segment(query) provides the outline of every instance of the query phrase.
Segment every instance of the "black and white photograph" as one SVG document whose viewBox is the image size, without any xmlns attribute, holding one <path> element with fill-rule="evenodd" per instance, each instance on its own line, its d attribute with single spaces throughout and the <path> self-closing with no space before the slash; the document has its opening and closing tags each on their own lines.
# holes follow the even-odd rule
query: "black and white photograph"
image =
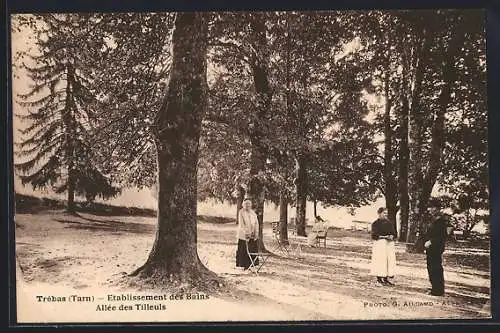
<svg viewBox="0 0 500 333">
<path fill-rule="evenodd" d="M 17 323 L 143 323 L 404 320 L 491 319 L 490 206 L 485 10 L 475 9 L 415 9 L 409 10 L 236 11 L 18 13 L 10 15 L 15 247 Z"/>
</svg>

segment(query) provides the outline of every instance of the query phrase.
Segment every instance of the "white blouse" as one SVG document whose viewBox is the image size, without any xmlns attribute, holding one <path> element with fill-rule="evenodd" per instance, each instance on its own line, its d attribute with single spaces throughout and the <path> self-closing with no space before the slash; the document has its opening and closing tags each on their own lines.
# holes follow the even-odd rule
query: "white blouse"
<svg viewBox="0 0 500 333">
<path fill-rule="evenodd" d="M 237 233 L 237 238 L 243 240 L 249 239 L 253 233 L 253 238 L 258 239 L 258 221 L 256 213 L 252 210 L 246 211 L 248 210 L 241 209 L 239 213 L 239 217 Z"/>
</svg>

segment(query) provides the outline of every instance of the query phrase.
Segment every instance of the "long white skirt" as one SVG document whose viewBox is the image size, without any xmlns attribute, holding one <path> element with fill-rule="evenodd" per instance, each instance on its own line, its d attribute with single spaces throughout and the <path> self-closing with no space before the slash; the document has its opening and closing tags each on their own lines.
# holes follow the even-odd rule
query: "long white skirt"
<svg viewBox="0 0 500 333">
<path fill-rule="evenodd" d="M 371 271 L 371 275 L 383 277 L 390 276 L 388 277 L 394 276 L 395 272 L 396 262 L 395 249 L 395 245 L 394 241 L 389 241 L 385 239 L 374 240 L 372 250 Z"/>
<path fill-rule="evenodd" d="M 311 246 L 316 244 L 316 242 L 317 232 L 311 231 L 308 235 L 308 245 L 310 245 Z"/>
</svg>

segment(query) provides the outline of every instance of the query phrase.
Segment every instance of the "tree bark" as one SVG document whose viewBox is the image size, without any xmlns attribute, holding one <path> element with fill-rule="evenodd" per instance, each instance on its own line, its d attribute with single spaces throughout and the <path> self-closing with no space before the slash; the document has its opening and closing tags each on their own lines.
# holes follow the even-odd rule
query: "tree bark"
<svg viewBox="0 0 500 333">
<path fill-rule="evenodd" d="M 75 213 L 75 146 L 75 142 L 76 135 L 75 122 L 73 108 L 75 105 L 73 98 L 74 69 L 71 63 L 68 63 L 67 68 L 66 102 L 62 117 L 65 128 L 66 144 L 66 162 L 68 175 L 67 184 L 68 199 L 67 200 L 67 206 L 66 210 L 71 213 Z"/>
<path fill-rule="evenodd" d="M 442 165 L 442 155 L 445 143 L 445 122 L 447 109 L 452 100 L 451 92 L 456 73 L 455 68 L 455 60 L 457 52 L 460 48 L 463 37 L 463 32 L 462 34 L 456 26 L 452 31 L 452 35 L 447 48 L 445 56 L 443 57 L 442 70 L 442 78 L 444 83 L 439 94 L 439 106 L 436 111 L 431 133 L 431 142 L 430 153 L 425 175 L 422 180 L 421 189 L 418 198 L 417 213 L 417 226 L 416 230 L 419 236 L 416 238 L 415 251 L 420 253 L 424 251 L 424 232 L 429 221 L 425 219 L 428 203 Z"/>
<path fill-rule="evenodd" d="M 288 237 L 287 223 L 288 219 L 288 201 L 285 190 L 280 191 L 280 210 L 279 231 L 279 236 L 280 236 L 279 240 L 281 244 L 289 244 Z"/>
<path fill-rule="evenodd" d="M 268 77 L 268 73 L 269 51 L 267 43 L 265 20 L 265 13 L 251 13 L 250 20 L 251 35 L 254 52 L 251 65 L 256 96 L 256 116 L 250 126 L 250 133 L 251 151 L 249 195 L 252 200 L 254 208 L 258 218 L 259 228 L 259 250 L 266 251 L 263 239 L 263 219 L 265 195 L 263 179 L 262 178 L 264 174 L 267 148 L 263 143 L 263 138 L 267 132 L 263 129 L 266 124 L 266 116 L 269 111 L 272 97 L 272 93 Z"/>
<path fill-rule="evenodd" d="M 470 215 L 469 209 L 467 209 L 465 213 L 466 223 L 465 222 L 465 227 L 463 231 L 463 239 L 466 240 L 470 238 L 471 232 L 473 228 L 475 225 L 472 220 Z"/>
<path fill-rule="evenodd" d="M 407 241 L 411 243 L 415 242 L 417 238 L 419 221 L 418 208 L 418 192 L 423 180 L 422 169 L 423 158 L 422 154 L 422 150 L 424 127 L 423 121 L 424 114 L 422 114 L 420 103 L 422 84 L 424 76 L 425 64 L 425 58 L 429 52 L 433 38 L 433 34 L 425 27 L 420 36 L 421 45 L 419 45 L 416 53 L 415 66 L 415 72 L 413 82 L 414 88 L 411 94 L 411 106 L 409 110 L 409 116 L 410 128 L 409 135 L 411 142 L 409 147 L 410 153 L 409 176 L 409 191 L 410 195 L 409 208 L 409 225 Z"/>
<path fill-rule="evenodd" d="M 384 125 L 384 169 L 385 191 L 386 206 L 389 220 L 394 226 L 394 230 L 397 230 L 396 218 L 397 212 L 397 188 L 394 169 L 393 156 L 392 139 L 391 114 L 392 102 L 390 96 L 390 53 L 387 57 L 387 61 L 385 71 L 385 79 L 384 88 L 385 100 Z"/>
<path fill-rule="evenodd" d="M 445 117 L 447 108 L 451 101 L 451 86 L 453 82 L 454 64 L 454 52 L 459 46 L 460 37 L 456 32 L 450 42 L 448 48 L 447 56 L 443 65 L 443 77 L 445 83 L 440 93 L 439 102 L 440 107 L 437 109 L 431 134 L 431 145 L 429 161 L 426 174 L 422 186 L 418 202 L 418 224 L 417 231 L 419 235 L 416 246 L 416 252 L 423 252 L 423 231 L 427 227 L 424 219 L 422 218 L 425 214 L 427 210 L 428 202 L 431 196 L 432 190 L 435 184 L 442 165 L 442 155 L 445 143 Z"/>
<path fill-rule="evenodd" d="M 74 171 L 71 165 L 68 171 L 68 184 L 67 188 L 68 194 L 67 211 L 72 213 L 76 211 L 75 202 L 75 190 Z"/>
<path fill-rule="evenodd" d="M 265 162 L 263 150 L 260 146 L 260 141 L 255 138 L 252 141 L 250 168 L 250 180 L 248 186 L 248 195 L 252 203 L 253 208 L 257 216 L 259 227 L 259 239 L 258 246 L 261 251 L 265 251 L 265 246 L 263 242 L 263 219 L 265 195 L 264 190 L 264 184 L 262 180 L 262 177 L 265 166 Z"/>
<path fill-rule="evenodd" d="M 317 215 L 317 202 L 315 199 L 313 202 L 313 210 L 314 216 L 316 219 Z"/>
<path fill-rule="evenodd" d="M 408 114 L 409 110 L 407 97 L 403 96 L 401 113 L 400 116 L 400 126 L 399 133 L 400 139 L 399 174 L 399 189 L 400 211 L 400 228 L 399 241 L 406 242 L 408 237 L 409 211 L 409 195 L 408 180 L 409 158 L 408 129 Z"/>
<path fill-rule="evenodd" d="M 237 200 L 236 204 L 237 208 L 236 217 L 236 222 L 237 226 L 239 222 L 239 213 L 242 208 L 243 200 L 244 200 L 245 192 L 244 188 L 242 186 L 238 186 L 237 195 Z"/>
<path fill-rule="evenodd" d="M 306 216 L 307 189 L 307 185 L 306 160 L 304 154 L 299 153 L 296 157 L 296 177 L 295 181 L 296 189 L 296 220 L 297 236 L 306 236 L 305 230 L 306 226 L 305 218 Z"/>
<path fill-rule="evenodd" d="M 164 283 L 175 281 L 203 281 L 210 273 L 200 261 L 197 252 L 197 233 L 196 222 L 197 200 L 197 164 L 201 124 L 206 108 L 207 90 L 206 75 L 207 23 L 203 13 L 177 13 L 172 40 L 173 55 L 170 77 L 165 98 L 155 120 L 154 136 L 157 152 L 158 174 L 158 225 L 154 243 L 146 263 L 131 274 L 153 279 L 157 282 Z"/>
</svg>

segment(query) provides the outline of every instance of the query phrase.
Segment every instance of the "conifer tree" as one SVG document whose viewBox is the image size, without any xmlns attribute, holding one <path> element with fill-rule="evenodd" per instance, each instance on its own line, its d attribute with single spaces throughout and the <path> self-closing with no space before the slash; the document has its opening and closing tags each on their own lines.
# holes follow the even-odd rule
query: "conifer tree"
<svg viewBox="0 0 500 333">
<path fill-rule="evenodd" d="M 35 55 L 21 55 L 24 60 L 22 66 L 31 82 L 30 91 L 18 95 L 20 105 L 27 111 L 17 115 L 26 123 L 26 127 L 20 130 L 24 140 L 17 144 L 18 149 L 15 167 L 21 174 L 22 184 L 30 184 L 35 189 L 51 186 L 57 193 L 67 192 L 67 211 L 75 211 L 75 195 L 83 195 L 91 202 L 97 195 L 106 198 L 112 197 L 119 193 L 119 189 L 112 185 L 110 179 L 99 170 L 99 166 L 94 164 L 92 145 L 92 134 L 93 120 L 99 107 L 99 102 L 95 97 L 92 90 L 92 68 L 88 63 L 99 49 L 99 45 L 90 45 L 89 41 L 98 39 L 89 38 L 92 26 L 96 23 L 91 15 L 53 14 L 41 14 L 18 17 L 19 26 L 31 27 L 36 32 L 36 46 L 39 53 Z"/>
</svg>

